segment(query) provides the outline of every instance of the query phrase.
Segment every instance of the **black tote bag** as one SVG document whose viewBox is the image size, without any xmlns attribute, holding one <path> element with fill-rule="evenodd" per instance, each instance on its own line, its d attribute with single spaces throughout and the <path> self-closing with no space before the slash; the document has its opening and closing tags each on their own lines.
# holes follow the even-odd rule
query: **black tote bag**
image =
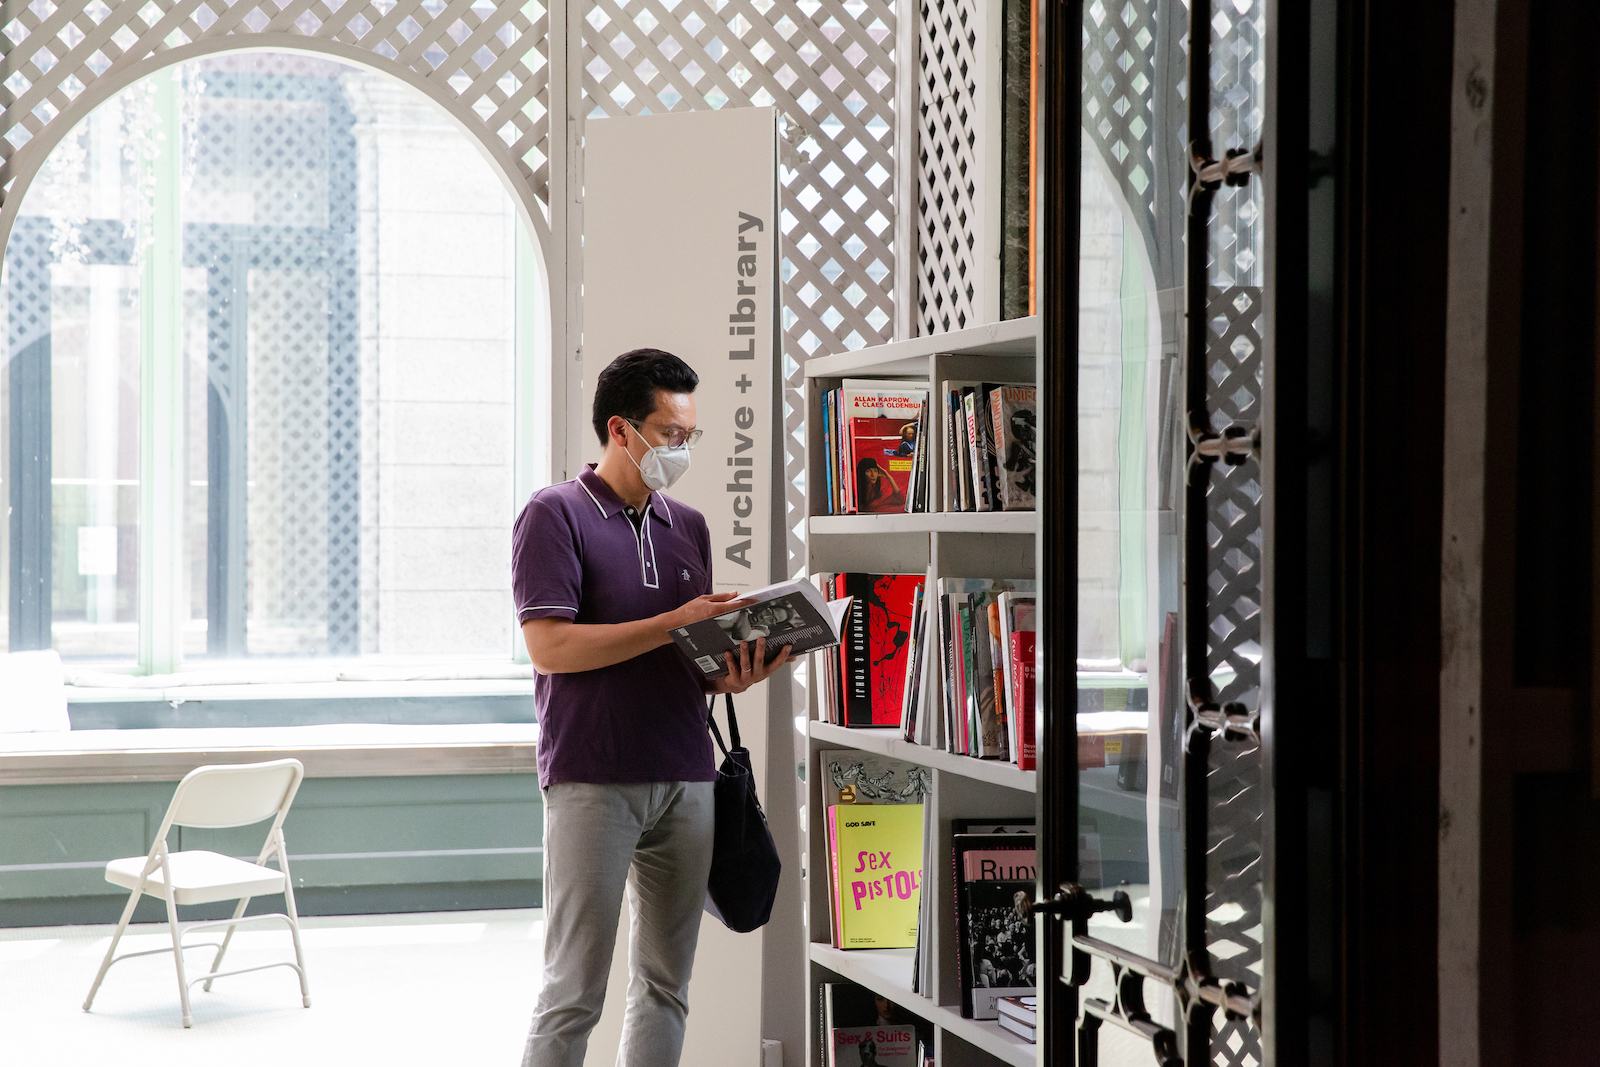
<svg viewBox="0 0 1600 1067">
<path fill-rule="evenodd" d="M 751 932 L 766 924 L 770 917 L 781 873 L 781 861 L 757 796 L 748 750 L 742 747 L 731 695 L 724 694 L 731 749 L 725 744 L 714 718 L 714 695 L 708 705 L 707 724 L 724 758 L 714 785 L 715 832 L 706 910 L 735 932 Z"/>
</svg>

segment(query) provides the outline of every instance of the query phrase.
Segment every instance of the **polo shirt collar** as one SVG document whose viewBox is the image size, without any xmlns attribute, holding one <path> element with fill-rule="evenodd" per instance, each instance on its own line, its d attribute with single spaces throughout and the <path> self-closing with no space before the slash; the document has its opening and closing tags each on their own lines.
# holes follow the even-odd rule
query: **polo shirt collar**
<svg viewBox="0 0 1600 1067">
<path fill-rule="evenodd" d="M 603 518 L 609 519 L 627 506 L 595 471 L 596 464 L 589 463 L 581 470 L 576 479 L 596 506 Z M 666 497 L 658 492 L 652 493 L 644 509 L 669 527 L 673 526 L 671 511 Z"/>
</svg>

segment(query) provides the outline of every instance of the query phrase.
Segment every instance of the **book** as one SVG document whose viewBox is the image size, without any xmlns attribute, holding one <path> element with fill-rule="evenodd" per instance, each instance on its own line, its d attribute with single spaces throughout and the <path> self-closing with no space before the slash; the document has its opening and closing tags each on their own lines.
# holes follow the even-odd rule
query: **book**
<svg viewBox="0 0 1600 1067">
<path fill-rule="evenodd" d="M 932 791 L 932 775 L 928 768 L 891 757 L 857 749 L 821 750 L 817 759 L 824 775 L 821 791 L 825 805 L 919 804 Z"/>
<path fill-rule="evenodd" d="M 1034 995 L 1036 979 L 1032 919 L 1018 914 L 1017 904 L 1033 901 L 1037 881 L 1036 838 L 1029 834 L 965 834 L 952 835 L 956 886 L 959 968 L 964 1018 L 995 1019 L 999 1016 L 998 1001 L 1003 996 Z"/>
<path fill-rule="evenodd" d="M 959 383 L 944 382 L 943 389 L 948 399 L 950 414 L 948 428 L 948 446 L 954 488 L 951 510 L 970 511 L 975 510 L 971 494 L 971 478 L 969 454 L 967 444 L 968 437 L 965 410 Z"/>
<path fill-rule="evenodd" d="M 819 990 L 821 1041 L 819 1047 L 829 1067 L 856 1067 L 874 1062 L 871 1056 L 883 1067 L 919 1067 L 919 1061 L 911 1058 L 917 1038 L 914 1021 L 900 1006 L 879 994 L 851 982 L 821 983 Z M 863 1048 L 869 1040 L 874 1047 L 866 1051 L 867 1058 L 863 1061 Z"/>
<path fill-rule="evenodd" d="M 951 820 L 952 842 L 970 835 L 1011 835 L 1032 840 L 1036 829 L 1036 819 L 1032 816 L 997 819 L 966 818 L 958 817 Z M 957 971 L 959 980 L 965 966 L 965 962 L 958 951 Z M 924 879 L 933 877 L 930 857 L 927 862 L 928 869 Z M 931 841 L 925 847 L 925 856 L 932 857 Z M 931 906 L 925 908 L 927 922 L 931 922 Z M 959 887 L 954 899 L 959 902 Z"/>
<path fill-rule="evenodd" d="M 911 613 L 911 630 L 905 662 L 905 672 L 901 692 L 901 735 L 906 741 L 916 742 L 918 737 L 917 717 L 923 672 L 923 652 L 925 645 L 923 634 L 926 615 L 925 604 L 925 586 L 919 583 L 914 592 Z"/>
<path fill-rule="evenodd" d="M 1021 770 L 1035 770 L 1037 765 L 1036 724 L 1036 632 L 1032 629 L 1023 629 L 1013 635 L 1011 653 L 1012 670 L 1017 680 L 1015 684 L 1015 701 L 1019 712 L 1016 717 L 1018 738 L 1017 765 Z"/>
<path fill-rule="evenodd" d="M 824 484 L 824 493 L 826 514 L 834 515 L 840 513 L 836 489 L 836 465 L 834 457 L 835 437 L 832 406 L 832 390 L 823 392 L 821 407 L 822 441 Z"/>
<path fill-rule="evenodd" d="M 915 438 L 910 475 L 910 489 L 906 494 L 905 511 L 909 513 L 920 513 L 928 510 L 927 505 L 927 426 L 929 406 L 925 395 L 920 405 L 916 422 Z"/>
<path fill-rule="evenodd" d="M 826 601 L 816 586 L 806 579 L 796 579 L 750 591 L 741 598 L 752 604 L 669 631 L 674 642 L 705 677 L 719 677 L 729 673 L 723 656 L 730 652 L 737 656 L 741 642 L 767 637 L 767 659 L 776 658 L 787 645 L 793 656 L 839 644 L 842 619 L 851 604 Z"/>
<path fill-rule="evenodd" d="M 957 752 L 966 755 L 974 754 L 973 741 L 979 711 L 977 702 L 976 657 L 972 612 L 972 600 L 970 594 L 955 600 L 955 628 L 958 644 L 957 667 L 959 745 Z"/>
<path fill-rule="evenodd" d="M 915 947 L 923 866 L 923 804 L 844 805 L 836 804 L 826 809 L 830 827 L 830 862 L 839 874 L 836 892 L 839 918 L 837 947 L 843 949 Z"/>
<path fill-rule="evenodd" d="M 983 512 L 994 510 L 986 452 L 984 448 L 984 424 L 989 420 L 979 417 L 980 413 L 986 414 L 987 406 L 983 401 L 984 387 L 980 382 L 962 387 L 962 393 L 969 459 L 971 484 L 974 506 L 972 510 Z"/>
<path fill-rule="evenodd" d="M 989 396 L 991 437 L 998 511 L 1032 510 L 1036 505 L 1036 388 L 1032 386 L 1002 384 L 991 387 Z"/>
<path fill-rule="evenodd" d="M 850 465 L 844 476 L 851 480 L 855 510 L 861 514 L 902 512 L 906 509 L 919 416 L 927 391 L 873 386 L 853 388 L 847 383 L 842 392 L 842 424 Z"/>
<path fill-rule="evenodd" d="M 828 1067 L 917 1067 L 915 1030 L 907 1024 L 860 1027 L 835 1027 L 830 1032 Z"/>
<path fill-rule="evenodd" d="M 896 726 L 902 724 L 904 688 L 906 684 L 917 593 L 924 581 L 923 575 L 874 575 L 851 572 L 835 577 L 835 595 L 853 598 L 849 617 L 841 635 L 840 662 L 844 678 L 844 726 Z"/>
<path fill-rule="evenodd" d="M 902 695 L 906 681 L 917 594 L 925 580 L 924 575 L 872 575 L 866 586 L 866 598 L 869 651 L 869 686 L 871 694 L 871 722 L 873 726 L 898 725 L 901 717 Z"/>
<path fill-rule="evenodd" d="M 1009 996 L 1000 998 L 998 1002 L 998 1009 L 1001 1017 L 1010 1016 L 1031 1024 L 1037 1021 L 1037 998 L 1033 996 Z"/>
<path fill-rule="evenodd" d="M 983 759 L 1003 759 L 1006 755 L 1001 706 L 1004 688 L 996 683 L 1003 666 L 997 661 L 998 642 L 997 625 L 997 611 L 993 595 L 983 592 L 970 594 L 974 673 L 974 749 L 971 754 Z"/>
<path fill-rule="evenodd" d="M 1031 1024 L 1017 1017 L 1002 1014 L 998 1018 L 998 1024 L 1000 1028 L 1009 1032 L 1029 1043 L 1037 1043 L 1037 1023 Z"/>
<path fill-rule="evenodd" d="M 1010 738 L 1010 759 L 1022 769 L 1034 769 L 1035 751 L 1033 708 L 1035 667 L 1033 659 L 1034 637 L 1022 638 L 1023 633 L 1031 635 L 1036 631 L 1036 601 L 1034 597 L 1004 590 L 997 598 L 1003 665 L 1002 689 Z"/>
<path fill-rule="evenodd" d="M 987 619 L 994 706 L 997 725 L 999 751 L 998 758 L 1005 760 L 1012 760 L 1013 745 L 1006 697 L 1005 678 L 1005 664 L 1009 656 L 1002 652 L 1003 647 L 1000 630 L 999 601 L 998 595 L 987 597 Z"/>
<path fill-rule="evenodd" d="M 945 704 L 942 718 L 946 732 L 943 748 L 952 753 L 980 756 L 985 706 L 992 730 L 1000 727 L 993 710 L 996 665 L 991 662 L 980 672 L 977 637 L 983 636 L 983 660 L 993 656 L 988 630 L 987 601 L 1005 592 L 1032 594 L 1035 588 L 1033 579 L 940 578 L 939 583 L 940 654 L 945 665 L 943 693 Z"/>
<path fill-rule="evenodd" d="M 871 576 L 863 573 L 843 573 L 835 576 L 835 597 L 850 604 L 848 617 L 842 630 L 839 648 L 839 665 L 841 684 L 839 705 L 840 711 L 839 726 L 872 726 L 871 658 L 866 596 Z"/>
</svg>

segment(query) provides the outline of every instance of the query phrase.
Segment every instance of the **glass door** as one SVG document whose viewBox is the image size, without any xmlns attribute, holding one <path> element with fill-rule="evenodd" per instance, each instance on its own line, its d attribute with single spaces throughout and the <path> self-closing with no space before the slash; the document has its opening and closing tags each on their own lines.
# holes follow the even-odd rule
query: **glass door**
<svg viewBox="0 0 1600 1067">
<path fill-rule="evenodd" d="M 1046 18 L 1044 293 L 1077 291 L 1076 308 L 1061 299 L 1045 304 L 1041 377 L 1051 440 L 1068 443 L 1042 481 L 1054 500 L 1073 500 L 1076 508 L 1047 507 L 1041 549 L 1047 715 L 1040 816 L 1056 858 L 1043 872 L 1047 974 L 1047 1063 L 1111 1064 L 1260 1064 L 1259 1009 L 1262 962 L 1261 748 L 1257 727 L 1262 658 L 1259 427 L 1262 394 L 1263 212 L 1260 172 L 1267 7 L 1264 0 L 1192 0 L 1187 8 L 1145 0 L 1090 0 L 1076 25 Z"/>
</svg>

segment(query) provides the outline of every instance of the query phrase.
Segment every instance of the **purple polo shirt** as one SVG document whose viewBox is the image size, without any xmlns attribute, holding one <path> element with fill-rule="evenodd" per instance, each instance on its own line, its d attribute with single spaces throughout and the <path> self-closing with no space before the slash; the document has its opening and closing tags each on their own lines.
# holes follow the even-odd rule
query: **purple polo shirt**
<svg viewBox="0 0 1600 1067">
<path fill-rule="evenodd" d="M 621 623 L 659 615 L 712 590 L 710 537 L 701 513 L 658 492 L 651 495 L 638 528 L 625 512 L 626 505 L 588 465 L 576 478 L 535 492 L 513 529 L 513 588 L 519 622 L 555 616 L 583 624 Z M 698 673 L 674 645 L 670 643 L 629 660 L 593 671 L 536 676 L 536 704 L 540 729 L 537 764 L 544 788 L 560 782 L 619 783 L 716 780 L 713 750 L 705 724 L 707 698 Z"/>
</svg>

